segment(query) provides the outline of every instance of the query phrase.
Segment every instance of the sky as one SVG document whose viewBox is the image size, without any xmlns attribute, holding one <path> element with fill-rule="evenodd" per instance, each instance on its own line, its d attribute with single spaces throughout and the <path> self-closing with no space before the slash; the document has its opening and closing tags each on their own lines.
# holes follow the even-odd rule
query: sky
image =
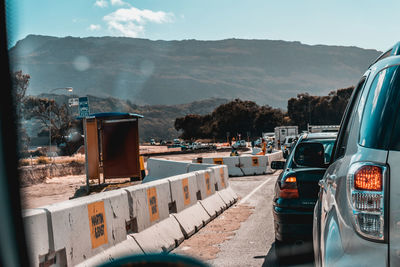
<svg viewBox="0 0 400 267">
<path fill-rule="evenodd" d="M 134 0 L 6 0 L 9 47 L 30 34 L 48 35 L 61 37 L 70 36 L 78 37 L 99 36 L 120 36 L 151 39 L 152 40 L 182 40 L 186 39 L 209 40 L 218 40 L 231 38 L 250 39 L 262 39 L 296 41 L 312 45 L 318 44 L 352 46 L 376 49 L 383 52 L 399 40 L 398 15 L 400 8 L 400 1 L 395 0 L 279 0 Z"/>
</svg>

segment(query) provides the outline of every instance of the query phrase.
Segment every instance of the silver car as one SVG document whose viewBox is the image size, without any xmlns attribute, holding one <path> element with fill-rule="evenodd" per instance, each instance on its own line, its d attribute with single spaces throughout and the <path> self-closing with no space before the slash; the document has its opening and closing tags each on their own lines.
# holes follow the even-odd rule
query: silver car
<svg viewBox="0 0 400 267">
<path fill-rule="evenodd" d="M 320 187 L 319 197 L 314 210 L 313 231 L 313 239 L 315 260 L 316 266 L 400 266 L 400 111 L 400 42 L 380 56 L 365 73 L 353 92 L 342 120 L 340 129 L 330 164 L 323 178 L 319 183 Z"/>
</svg>

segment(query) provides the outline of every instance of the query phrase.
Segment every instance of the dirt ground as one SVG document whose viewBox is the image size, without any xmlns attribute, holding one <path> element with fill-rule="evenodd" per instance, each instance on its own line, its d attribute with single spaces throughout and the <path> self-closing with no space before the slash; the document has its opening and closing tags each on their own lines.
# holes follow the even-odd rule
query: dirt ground
<svg viewBox="0 0 400 267">
<path fill-rule="evenodd" d="M 21 188 L 22 209 L 35 208 L 64 201 L 74 197 L 75 196 L 84 194 L 84 190 L 86 183 L 86 175 L 79 175 L 75 176 L 70 176 L 47 178 L 46 182 Z M 230 152 L 212 152 L 208 153 L 204 152 L 203 153 L 183 154 L 159 156 L 153 158 L 161 158 L 170 160 L 185 161 L 189 162 L 198 157 L 218 157 L 229 156 Z M 114 180 L 109 180 L 113 183 L 123 183 L 120 187 L 130 186 L 138 182 L 130 183 L 128 179 L 120 179 Z M 111 184 L 106 184 L 96 190 L 98 192 L 106 190 L 111 187 L 115 189 L 115 185 Z M 56 160 L 64 160 L 66 159 L 54 159 Z"/>
<path fill-rule="evenodd" d="M 212 221 L 204 228 L 200 229 L 199 232 L 183 242 L 180 246 L 179 250 L 175 251 L 175 253 L 184 254 L 204 261 L 214 259 L 220 250 L 218 245 L 231 238 L 235 235 L 235 231 L 240 228 L 241 223 L 246 220 L 254 212 L 254 207 L 246 205 L 240 205 L 236 204 Z"/>
</svg>

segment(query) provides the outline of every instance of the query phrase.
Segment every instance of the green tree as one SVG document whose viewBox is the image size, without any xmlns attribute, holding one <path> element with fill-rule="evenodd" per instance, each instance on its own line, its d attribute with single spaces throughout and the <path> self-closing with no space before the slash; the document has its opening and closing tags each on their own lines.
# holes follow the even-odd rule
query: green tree
<svg viewBox="0 0 400 267">
<path fill-rule="evenodd" d="M 19 148 L 20 156 L 23 156 L 28 149 L 30 139 L 22 123 L 25 106 L 26 92 L 29 86 L 30 74 L 25 74 L 20 70 L 13 73 L 11 77 L 12 79 L 13 91 L 17 121 L 17 127 Z"/>
<path fill-rule="evenodd" d="M 66 140 L 66 136 L 68 135 L 71 128 L 79 128 L 79 122 L 73 120 L 69 110 L 66 104 L 59 105 L 53 100 L 45 98 L 27 97 L 25 101 L 25 105 L 26 109 L 25 116 L 28 119 L 37 119 L 41 124 L 43 126 L 43 130 L 38 135 L 47 135 L 49 134 L 48 130 L 51 129 L 51 141 L 56 143 L 57 145 L 64 144 L 65 146 L 64 152 L 67 154 L 73 153 L 75 151 L 71 151 L 68 140 Z"/>
</svg>

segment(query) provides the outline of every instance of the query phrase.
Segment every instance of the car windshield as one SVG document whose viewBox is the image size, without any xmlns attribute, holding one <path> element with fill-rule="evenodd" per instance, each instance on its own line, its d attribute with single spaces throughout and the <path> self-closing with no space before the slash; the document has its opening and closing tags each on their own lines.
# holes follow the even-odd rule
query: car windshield
<svg viewBox="0 0 400 267">
<path fill-rule="evenodd" d="M 150 0 L 6 0 L 7 47 L 17 132 L 18 180 L 22 212 L 31 266 L 51 266 L 100 265 L 100 259 L 113 259 L 128 253 L 147 254 L 153 251 L 188 255 L 215 266 L 277 266 L 282 238 L 277 231 L 294 228 L 274 225 L 274 187 L 286 160 L 290 161 L 297 141 L 314 126 L 337 129 L 357 81 L 367 67 L 394 42 L 400 2 L 371 1 L 362 7 L 354 1 L 306 1 Z M 399 68 L 392 66 L 377 76 L 370 94 L 364 100 L 372 106 L 364 112 L 359 144 L 368 147 L 386 147 L 392 139 L 394 149 L 400 150 L 400 138 L 382 135 L 379 128 L 395 128 L 394 119 L 399 103 Z M 310 264 L 314 260 L 309 258 L 312 233 L 308 233 L 307 240 L 293 238 L 289 257 L 297 264 Z M 335 140 L 320 138 L 301 142 L 318 142 L 324 146 L 324 163 L 329 164 Z M 284 194 L 289 199 L 296 198 L 296 177 L 289 177 Z M 297 194 L 308 191 L 315 195 L 320 187 L 315 183 L 303 186 Z M 314 202 L 310 201 L 300 208 L 307 215 L 312 215 Z M 380 96 L 396 99 L 389 106 L 382 107 Z M 309 217 L 300 220 L 308 223 L 303 229 L 313 227 Z M 314 153 L 316 163 L 323 159 Z M 289 221 L 298 221 L 289 216 Z"/>
</svg>

